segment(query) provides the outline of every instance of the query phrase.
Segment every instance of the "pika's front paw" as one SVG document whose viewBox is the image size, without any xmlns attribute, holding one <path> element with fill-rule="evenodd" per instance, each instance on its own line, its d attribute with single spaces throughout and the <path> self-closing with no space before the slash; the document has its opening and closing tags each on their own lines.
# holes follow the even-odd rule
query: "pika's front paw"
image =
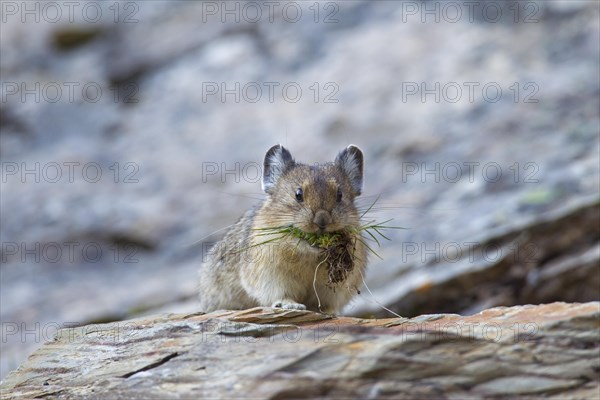
<svg viewBox="0 0 600 400">
<path fill-rule="evenodd" d="M 274 308 L 291 309 L 300 310 L 306 310 L 306 306 L 302 304 L 294 302 L 290 300 L 283 300 L 275 302 L 272 306 Z"/>
</svg>

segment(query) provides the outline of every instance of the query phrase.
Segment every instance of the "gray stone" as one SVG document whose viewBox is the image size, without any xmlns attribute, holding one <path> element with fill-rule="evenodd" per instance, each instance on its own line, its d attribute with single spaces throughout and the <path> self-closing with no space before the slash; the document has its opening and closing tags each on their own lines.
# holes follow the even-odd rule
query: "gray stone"
<svg viewBox="0 0 600 400">
<path fill-rule="evenodd" d="M 344 317 L 332 317 L 310 312 L 261 308 L 232 312 L 159 315 L 140 319 L 61 330 L 4 380 L 0 388 L 2 399 L 23 399 L 49 397 L 61 399 L 90 398 L 261 398 L 386 398 L 427 397 L 464 398 L 494 396 L 504 398 L 517 395 L 554 396 L 561 398 L 585 398 L 599 389 L 600 379 L 598 358 L 600 311 L 600 302 L 582 304 L 556 303 L 536 306 L 500 307 L 469 317 L 453 315 L 409 319 L 402 324 L 393 324 L 395 319 L 367 320 Z M 534 324 L 537 330 L 529 336 L 517 336 L 518 326 Z M 561 359 L 548 357 L 558 353 L 578 360 L 574 363 L 564 363 Z M 499 335 L 486 335 L 484 326 L 494 326 Z M 586 336 L 571 335 L 575 331 L 587 332 Z"/>
</svg>

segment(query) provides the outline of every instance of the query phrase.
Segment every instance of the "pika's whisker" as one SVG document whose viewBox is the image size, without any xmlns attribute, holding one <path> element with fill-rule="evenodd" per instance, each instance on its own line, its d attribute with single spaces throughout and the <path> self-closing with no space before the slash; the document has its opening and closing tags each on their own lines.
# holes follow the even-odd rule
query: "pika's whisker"
<svg viewBox="0 0 600 400">
<path fill-rule="evenodd" d="M 184 247 L 191 247 L 201 242 L 205 239 L 210 237 L 215 234 L 229 228 L 233 226 L 235 224 L 231 224 L 227 226 L 226 226 L 214 231 L 211 233 L 189 244 L 181 246 Z"/>
</svg>

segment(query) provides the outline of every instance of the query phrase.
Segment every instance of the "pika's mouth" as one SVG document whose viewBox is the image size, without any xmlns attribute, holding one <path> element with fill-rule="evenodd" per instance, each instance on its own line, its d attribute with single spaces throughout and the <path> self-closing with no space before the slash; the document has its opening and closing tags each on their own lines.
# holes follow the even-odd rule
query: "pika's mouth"
<svg viewBox="0 0 600 400">
<path fill-rule="evenodd" d="M 306 232 L 296 227 L 290 227 L 289 232 L 292 237 L 295 237 L 307 243 L 312 247 L 320 249 L 327 249 L 332 247 L 343 241 L 346 236 L 346 233 L 342 231 L 326 232 Z"/>
<path fill-rule="evenodd" d="M 302 237 L 297 239 L 302 243 L 305 244 L 311 248 L 315 249 L 316 250 L 321 250 L 324 248 L 320 246 L 319 243 L 309 239 Z"/>
<path fill-rule="evenodd" d="M 307 232 L 298 227 L 291 225 L 272 228 L 262 228 L 259 230 L 264 231 L 258 234 L 273 236 L 272 238 L 267 240 L 266 243 L 284 238 L 298 239 L 300 242 L 304 242 L 313 248 L 326 250 L 341 244 L 347 242 L 349 237 L 350 233 L 344 229 L 330 232 Z"/>
</svg>

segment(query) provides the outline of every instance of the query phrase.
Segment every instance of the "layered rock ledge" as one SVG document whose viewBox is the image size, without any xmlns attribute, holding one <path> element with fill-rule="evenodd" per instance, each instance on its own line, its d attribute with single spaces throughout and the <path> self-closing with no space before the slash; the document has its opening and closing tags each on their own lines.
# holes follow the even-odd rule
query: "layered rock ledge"
<svg viewBox="0 0 600 400">
<path fill-rule="evenodd" d="M 600 395 L 600 302 L 491 308 L 472 316 L 448 314 L 423 315 L 415 318 L 367 319 L 336 317 L 305 311 L 258 308 L 240 311 L 224 311 L 205 314 L 172 314 L 60 330 L 52 341 L 45 343 L 1 384 L 2 399 L 61 398 L 121 398 L 125 399 L 214 398 L 453 398 L 563 398 L 594 399 Z"/>
</svg>

